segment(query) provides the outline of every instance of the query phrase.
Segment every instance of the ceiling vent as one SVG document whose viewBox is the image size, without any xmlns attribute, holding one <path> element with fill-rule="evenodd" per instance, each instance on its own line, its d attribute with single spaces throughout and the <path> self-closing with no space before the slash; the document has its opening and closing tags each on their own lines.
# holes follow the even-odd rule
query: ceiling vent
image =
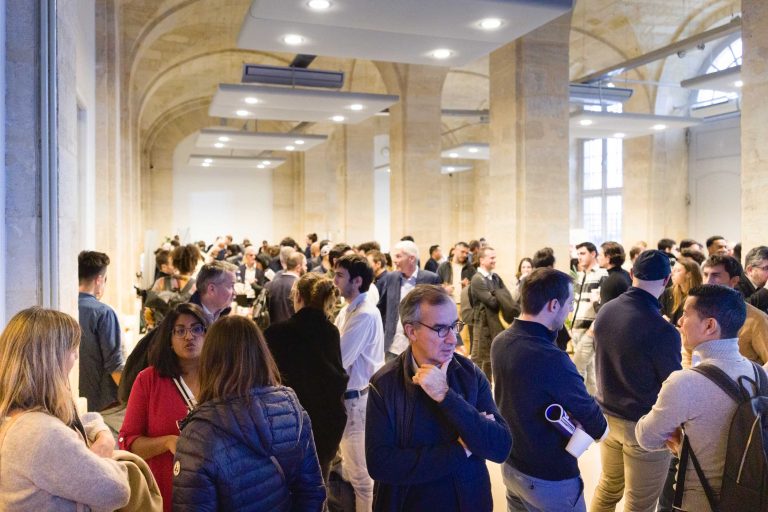
<svg viewBox="0 0 768 512">
<path fill-rule="evenodd" d="M 293 67 L 284 67 L 248 64 L 243 65 L 242 83 L 253 83 L 299 87 L 305 87 L 339 89 L 344 85 L 344 73 L 340 71 L 327 71 Z"/>
</svg>

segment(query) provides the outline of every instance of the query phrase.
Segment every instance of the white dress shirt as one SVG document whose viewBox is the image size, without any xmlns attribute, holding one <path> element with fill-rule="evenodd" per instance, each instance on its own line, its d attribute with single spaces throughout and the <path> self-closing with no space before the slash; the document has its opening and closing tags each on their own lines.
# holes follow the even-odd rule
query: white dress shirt
<svg viewBox="0 0 768 512">
<path fill-rule="evenodd" d="M 405 351 L 409 345 L 409 340 L 405 335 L 400 316 L 398 316 L 395 333 L 393 337 L 393 341 L 388 352 L 398 355 Z M 416 285 L 416 280 L 418 272 L 418 267 L 409 278 L 405 278 L 405 276 L 401 275 L 400 303 L 406 296 Z"/>
<path fill-rule="evenodd" d="M 343 307 L 336 318 L 335 324 L 340 332 L 341 338 L 340 343 L 341 349 L 342 363 L 349 376 L 347 387 L 350 390 L 360 390 L 367 387 L 370 379 L 384 364 L 384 339 L 383 326 L 379 310 L 367 300 L 368 292 L 362 293 L 349 304 Z"/>
</svg>

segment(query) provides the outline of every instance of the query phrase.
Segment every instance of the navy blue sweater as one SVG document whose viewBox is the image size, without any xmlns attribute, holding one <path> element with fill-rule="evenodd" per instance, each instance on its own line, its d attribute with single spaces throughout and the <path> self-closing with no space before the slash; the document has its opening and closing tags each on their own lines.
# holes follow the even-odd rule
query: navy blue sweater
<svg viewBox="0 0 768 512">
<path fill-rule="evenodd" d="M 606 414 L 632 421 L 636 421 L 649 412 L 656 401 L 662 384 L 672 371 L 681 370 L 681 340 L 677 329 L 662 317 L 658 300 L 646 291 L 632 286 L 628 291 L 603 306 L 598 313 L 594 326 L 595 359 L 597 382 L 597 399 Z"/>
<path fill-rule="evenodd" d="M 576 458 L 564 451 L 569 439 L 558 431 L 544 418 L 545 408 L 554 403 L 561 404 L 571 417 L 581 423 L 584 430 L 596 440 L 604 434 L 607 423 L 594 399 L 587 393 L 583 380 L 568 355 L 554 344 L 555 332 L 550 331 L 542 324 L 516 319 L 510 327 L 495 338 L 492 345 L 491 354 L 495 383 L 495 399 L 501 413 L 509 425 L 514 442 L 508 463 L 525 474 L 546 480 L 557 481 L 574 478 L 580 475 Z"/>
</svg>

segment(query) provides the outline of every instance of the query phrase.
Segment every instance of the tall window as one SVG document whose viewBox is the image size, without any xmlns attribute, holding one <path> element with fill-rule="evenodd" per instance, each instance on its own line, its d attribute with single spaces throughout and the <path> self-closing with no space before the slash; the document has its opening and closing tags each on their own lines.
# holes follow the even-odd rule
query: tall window
<svg viewBox="0 0 768 512">
<path fill-rule="evenodd" d="M 623 140 L 618 138 L 581 140 L 579 197 L 580 215 L 587 239 L 596 244 L 611 240 L 620 242 L 623 211 L 622 191 L 623 183 Z M 621 112 L 621 104 L 605 109 L 611 112 Z M 602 107 L 585 107 L 590 110 L 600 111 Z"/>
<path fill-rule="evenodd" d="M 708 74 L 727 69 L 742 64 L 742 38 L 737 38 L 728 45 L 714 57 L 704 73 Z M 704 106 L 723 102 L 729 99 L 736 98 L 739 94 L 732 92 L 726 92 L 714 90 L 699 90 L 696 95 L 695 102 L 695 106 Z"/>
</svg>

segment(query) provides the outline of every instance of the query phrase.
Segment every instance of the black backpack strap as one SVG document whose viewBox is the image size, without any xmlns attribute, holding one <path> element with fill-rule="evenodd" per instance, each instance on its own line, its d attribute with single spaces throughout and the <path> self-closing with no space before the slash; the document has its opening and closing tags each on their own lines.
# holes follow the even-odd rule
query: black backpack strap
<svg viewBox="0 0 768 512">
<path fill-rule="evenodd" d="M 754 369 L 755 375 L 756 390 L 758 394 L 757 396 L 768 396 L 768 375 L 764 369 L 758 364 L 753 361 L 751 361 Z"/>
<path fill-rule="evenodd" d="M 738 384 L 719 368 L 710 364 L 701 364 L 690 369 L 706 377 L 715 384 L 727 394 L 736 402 L 739 403 L 743 401 L 744 397 Z"/>
<path fill-rule="evenodd" d="M 686 445 L 687 447 L 687 451 L 686 455 L 689 456 L 693 464 L 699 480 L 703 487 L 712 512 L 719 512 L 719 508 L 716 501 L 714 492 L 707 480 L 690 444 L 686 435 L 683 442 L 683 451 L 686 452 Z M 681 463 L 678 471 L 682 473 L 682 478 L 685 479 L 685 472 L 680 470 L 686 466 L 682 461 L 682 454 L 681 457 Z M 681 501 L 680 506 L 682 503 L 682 496 L 680 496 Z M 675 498 L 677 501 L 677 491 Z"/>
</svg>

